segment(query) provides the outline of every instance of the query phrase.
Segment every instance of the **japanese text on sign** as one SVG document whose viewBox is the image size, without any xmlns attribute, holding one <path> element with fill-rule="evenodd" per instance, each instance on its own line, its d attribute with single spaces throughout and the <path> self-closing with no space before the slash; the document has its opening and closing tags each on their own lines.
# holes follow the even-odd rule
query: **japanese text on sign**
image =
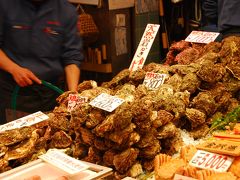
<svg viewBox="0 0 240 180">
<path fill-rule="evenodd" d="M 7 131 L 5 130 L 10 130 L 18 128 L 21 128 L 26 126 L 30 126 L 34 124 L 36 124 L 40 122 L 48 119 L 49 117 L 45 114 L 40 111 L 35 113 L 34 113 L 24 117 L 18 119 L 14 121 L 12 121 L 6 124 L 0 126 L 0 132 Z"/>
<path fill-rule="evenodd" d="M 111 112 L 114 110 L 124 102 L 125 100 L 120 98 L 109 95 L 105 93 L 103 93 L 101 94 L 91 101 L 89 104 L 95 107 L 102 109 L 106 111 Z"/>
<path fill-rule="evenodd" d="M 196 154 L 194 156 L 189 163 L 191 165 L 199 168 L 206 169 L 211 169 L 220 172 L 226 172 L 232 163 L 234 159 L 234 158 L 223 155 L 212 153 L 206 151 L 200 150 L 198 150 Z"/>
<path fill-rule="evenodd" d="M 219 33 L 213 32 L 196 31 L 192 31 L 189 35 L 185 40 L 185 41 L 199 43 L 206 43 L 206 44 L 214 41 L 219 35 Z"/>
<path fill-rule="evenodd" d="M 136 51 L 130 66 L 129 69 L 131 72 L 142 68 L 145 62 L 151 47 L 157 34 L 158 30 L 160 26 L 161 25 L 155 24 L 148 24 L 143 35 Z"/>
<path fill-rule="evenodd" d="M 76 174 L 80 172 L 89 168 L 90 167 L 80 161 L 71 157 L 60 151 L 55 149 L 51 149 L 47 151 L 47 153 L 40 156 L 38 157 L 41 159 L 61 169 L 71 175 Z"/>
<path fill-rule="evenodd" d="M 147 72 L 143 83 L 145 86 L 152 90 L 155 90 L 159 88 L 159 86 L 163 84 L 165 80 L 166 76 L 166 74 L 155 73 L 151 72 Z"/>
<path fill-rule="evenodd" d="M 69 112 L 70 112 L 78 107 L 79 107 L 83 104 L 88 102 L 88 98 L 86 97 L 81 96 L 78 94 L 69 94 L 68 99 L 68 108 L 67 108 Z"/>
</svg>

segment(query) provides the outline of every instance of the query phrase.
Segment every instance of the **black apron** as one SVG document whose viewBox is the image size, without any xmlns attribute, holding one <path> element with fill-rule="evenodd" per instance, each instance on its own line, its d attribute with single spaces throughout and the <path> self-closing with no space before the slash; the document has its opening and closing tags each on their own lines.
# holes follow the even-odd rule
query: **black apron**
<svg viewBox="0 0 240 180">
<path fill-rule="evenodd" d="M 42 85 L 35 84 L 27 87 L 19 88 L 19 90 L 17 94 L 16 103 L 16 109 L 12 109 L 13 93 L 15 89 L 17 86 L 16 82 L 14 81 L 11 75 L 3 71 L 0 71 L 0 124 L 4 124 L 5 123 L 22 117 L 28 114 L 30 114 L 39 111 L 45 112 L 52 111 L 57 104 L 56 99 L 59 95 L 60 94 L 56 92 L 49 88 Z M 53 84 L 61 88 L 64 87 L 64 82 L 50 82 Z"/>
</svg>

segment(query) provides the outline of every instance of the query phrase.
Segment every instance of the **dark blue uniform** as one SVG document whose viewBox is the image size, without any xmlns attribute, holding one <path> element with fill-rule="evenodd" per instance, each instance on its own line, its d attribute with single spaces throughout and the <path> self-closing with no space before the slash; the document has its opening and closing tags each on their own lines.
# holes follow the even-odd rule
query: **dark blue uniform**
<svg viewBox="0 0 240 180">
<path fill-rule="evenodd" d="M 203 5 L 203 10 L 205 15 L 211 23 L 214 23 L 218 25 L 218 31 L 224 35 L 225 36 L 233 34 L 239 34 L 240 32 L 240 9 L 239 11 L 240 5 L 240 0 L 204 0 Z"/>
<path fill-rule="evenodd" d="M 74 7 L 65 0 L 49 0 L 43 3 L 39 8 L 35 7 L 32 3 L 27 0 L 0 0 L 0 11 L 1 15 L 0 20 L 0 48 L 15 62 L 20 65 L 29 69 L 37 76 L 41 79 L 49 81 L 56 80 L 63 72 L 63 65 L 74 64 L 79 65 L 82 58 L 81 51 L 81 42 L 75 28 L 77 20 L 77 16 Z"/>
<path fill-rule="evenodd" d="M 75 64 L 79 66 L 83 56 L 81 52 L 82 43 L 79 36 L 77 34 L 77 13 L 74 7 L 65 0 L 45 0 L 41 5 L 37 5 L 31 2 L 31 0 L 0 0 L 0 48 L 5 52 L 8 57 L 20 66 L 30 69 L 38 78 L 55 84 L 57 80 L 64 72 L 64 66 L 71 64 Z M 44 111 L 50 110 L 56 105 L 55 99 L 58 95 L 42 85 L 33 85 L 20 89 L 17 101 L 18 106 L 17 109 L 21 111 L 26 111 L 31 113 L 39 110 Z M 10 106 L 12 93 L 16 85 L 16 84 L 11 75 L 1 70 L 0 71 L 0 123 L 4 123 L 4 110 Z"/>
</svg>

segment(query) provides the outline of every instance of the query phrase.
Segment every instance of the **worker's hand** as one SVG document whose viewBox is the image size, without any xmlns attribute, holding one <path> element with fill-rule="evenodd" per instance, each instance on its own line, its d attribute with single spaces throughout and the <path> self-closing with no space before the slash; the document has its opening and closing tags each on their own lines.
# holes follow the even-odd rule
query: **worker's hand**
<svg viewBox="0 0 240 180">
<path fill-rule="evenodd" d="M 18 67 L 14 69 L 15 70 L 11 72 L 13 73 L 11 73 L 14 79 L 19 86 L 22 87 L 28 86 L 33 84 L 34 82 L 38 84 L 41 84 L 41 80 L 36 76 L 35 76 L 33 72 L 26 68 L 20 67 Z"/>
</svg>

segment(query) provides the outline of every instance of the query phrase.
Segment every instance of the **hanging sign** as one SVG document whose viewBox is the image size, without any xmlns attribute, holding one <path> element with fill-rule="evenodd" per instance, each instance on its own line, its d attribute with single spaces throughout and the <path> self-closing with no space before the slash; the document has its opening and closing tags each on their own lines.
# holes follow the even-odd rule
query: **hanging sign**
<svg viewBox="0 0 240 180">
<path fill-rule="evenodd" d="M 160 25 L 156 24 L 148 24 L 143 35 L 136 51 L 130 66 L 129 69 L 131 72 L 142 68 L 145 62 L 152 45 L 159 29 Z"/>
<path fill-rule="evenodd" d="M 43 121 L 48 119 L 49 117 L 45 114 L 40 111 L 37 112 L 29 115 L 10 122 L 0 126 L 0 133 L 6 131 L 6 130 L 10 130 L 18 128 L 21 128 L 26 126 L 30 126 L 34 124 L 36 124 Z"/>
<path fill-rule="evenodd" d="M 206 151 L 200 150 L 199 149 L 191 160 L 190 160 L 189 164 L 195 167 L 203 169 L 211 169 L 218 172 L 226 172 L 231 165 L 234 159 L 234 158 L 228 156 L 212 153 Z"/>
<path fill-rule="evenodd" d="M 166 76 L 166 74 L 163 74 L 151 72 L 147 72 L 145 76 L 145 78 L 143 84 L 147 87 L 152 90 L 155 90 L 159 88 L 159 86 L 163 84 L 165 80 Z"/>
<path fill-rule="evenodd" d="M 89 168 L 90 167 L 80 161 L 67 155 L 59 150 L 55 149 L 51 149 L 47 151 L 47 153 L 40 156 L 39 157 L 39 158 L 48 163 L 66 172 L 71 175 L 77 174 L 78 173 Z"/>
<path fill-rule="evenodd" d="M 96 107 L 106 111 L 111 112 L 114 110 L 124 102 L 126 100 L 104 93 L 101 94 L 91 101 L 92 102 L 88 103 L 94 107 Z"/>
<path fill-rule="evenodd" d="M 69 94 L 68 99 L 68 105 L 67 110 L 70 112 L 78 107 L 79 107 L 83 104 L 88 102 L 88 98 L 86 97 L 81 96 L 78 94 Z"/>
<path fill-rule="evenodd" d="M 205 43 L 207 44 L 211 42 L 215 41 L 215 40 L 219 35 L 220 33 L 213 32 L 197 31 L 192 31 L 185 40 L 186 41 L 196 43 Z"/>
</svg>

